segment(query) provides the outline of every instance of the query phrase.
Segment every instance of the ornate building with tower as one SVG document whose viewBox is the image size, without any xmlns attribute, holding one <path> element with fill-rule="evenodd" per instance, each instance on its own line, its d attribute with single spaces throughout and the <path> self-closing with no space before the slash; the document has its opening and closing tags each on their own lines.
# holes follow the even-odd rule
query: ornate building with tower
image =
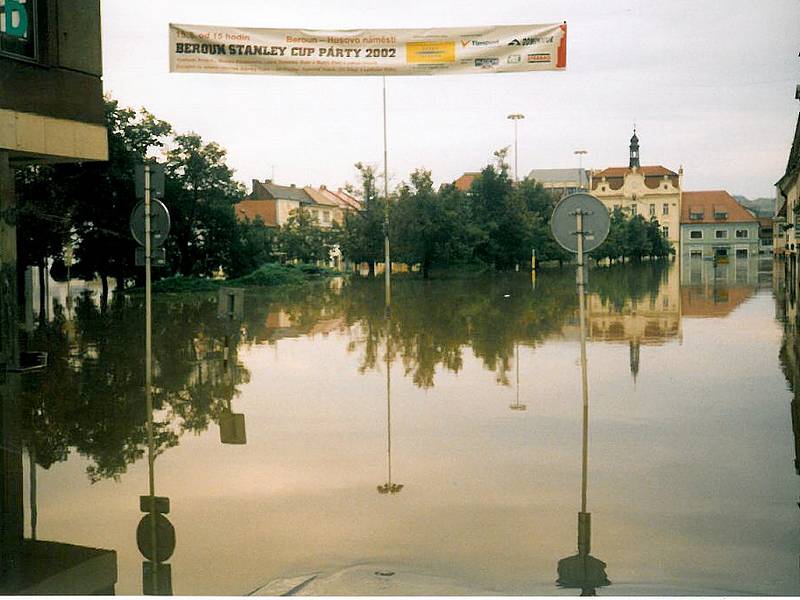
<svg viewBox="0 0 800 600">
<path fill-rule="evenodd" d="M 679 168 L 677 173 L 661 165 L 640 165 L 639 140 L 635 128 L 629 146 L 629 167 L 613 167 L 590 172 L 590 192 L 603 202 L 610 211 L 619 208 L 631 216 L 639 215 L 646 219 L 656 218 L 669 242 L 677 249 L 680 241 L 680 227 L 683 169 Z"/>
</svg>

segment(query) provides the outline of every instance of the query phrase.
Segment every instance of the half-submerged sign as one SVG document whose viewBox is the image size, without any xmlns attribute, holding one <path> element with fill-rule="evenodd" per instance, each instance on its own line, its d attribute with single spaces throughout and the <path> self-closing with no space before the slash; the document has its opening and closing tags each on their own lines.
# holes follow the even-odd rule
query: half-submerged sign
<svg viewBox="0 0 800 600">
<path fill-rule="evenodd" d="M 462 74 L 562 70 L 566 68 L 566 23 L 461 28 L 340 30 L 241 28 L 170 24 L 169 56 L 170 72 L 352 76 Z"/>
</svg>

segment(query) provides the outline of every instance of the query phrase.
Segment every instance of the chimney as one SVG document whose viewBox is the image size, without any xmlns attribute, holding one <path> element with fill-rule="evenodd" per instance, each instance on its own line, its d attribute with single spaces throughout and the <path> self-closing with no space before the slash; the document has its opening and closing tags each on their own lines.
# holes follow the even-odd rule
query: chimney
<svg viewBox="0 0 800 600">
<path fill-rule="evenodd" d="M 267 184 L 271 184 L 272 182 L 272 180 L 270 179 L 265 179 L 265 183 Z"/>
<path fill-rule="evenodd" d="M 321 184 L 319 189 L 322 190 L 327 190 L 326 185 L 322 184 Z"/>
<path fill-rule="evenodd" d="M 297 186 L 293 183 L 291 183 L 290 186 L 291 188 L 295 188 Z"/>
</svg>

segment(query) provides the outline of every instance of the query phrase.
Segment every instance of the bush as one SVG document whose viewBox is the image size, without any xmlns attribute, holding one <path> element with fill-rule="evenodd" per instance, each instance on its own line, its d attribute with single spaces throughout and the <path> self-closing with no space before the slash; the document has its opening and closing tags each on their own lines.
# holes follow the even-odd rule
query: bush
<svg viewBox="0 0 800 600">
<path fill-rule="evenodd" d="M 302 269 L 292 265 L 282 265 L 275 263 L 268 263 L 249 274 L 229 282 L 241 285 L 252 286 L 300 285 L 305 283 L 306 277 Z"/>
</svg>

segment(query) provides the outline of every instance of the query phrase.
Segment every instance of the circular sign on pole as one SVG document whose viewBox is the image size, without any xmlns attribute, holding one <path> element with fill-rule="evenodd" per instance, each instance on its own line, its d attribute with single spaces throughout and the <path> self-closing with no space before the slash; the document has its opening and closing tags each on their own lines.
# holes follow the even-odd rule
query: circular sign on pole
<svg viewBox="0 0 800 600">
<path fill-rule="evenodd" d="M 170 217 L 167 207 L 158 199 L 152 198 L 150 202 L 151 216 L 151 238 L 153 247 L 161 247 L 169 234 L 171 224 Z M 130 226 L 131 234 L 139 245 L 145 246 L 146 241 L 145 230 L 145 202 L 143 200 L 138 202 L 131 213 L 130 222 Z"/>
<path fill-rule="evenodd" d="M 583 233 L 584 242 L 583 247 L 584 252 L 589 252 L 597 248 L 606 240 L 610 227 L 610 217 L 607 209 L 601 201 L 588 193 L 578 192 L 562 198 L 556 206 L 551 217 L 551 230 L 557 242 L 567 250 L 573 253 L 578 253 L 578 240 L 577 221 L 576 217 L 579 211 L 582 213 Z"/>
<path fill-rule="evenodd" d="M 156 525 L 156 545 L 155 552 L 153 551 L 151 533 L 151 514 L 148 513 L 143 516 L 138 525 L 136 533 L 137 545 L 142 555 L 150 561 L 159 562 L 163 562 L 169 559 L 172 555 L 174 551 L 176 543 L 176 537 L 174 527 L 168 519 L 159 513 L 155 513 Z"/>
</svg>

